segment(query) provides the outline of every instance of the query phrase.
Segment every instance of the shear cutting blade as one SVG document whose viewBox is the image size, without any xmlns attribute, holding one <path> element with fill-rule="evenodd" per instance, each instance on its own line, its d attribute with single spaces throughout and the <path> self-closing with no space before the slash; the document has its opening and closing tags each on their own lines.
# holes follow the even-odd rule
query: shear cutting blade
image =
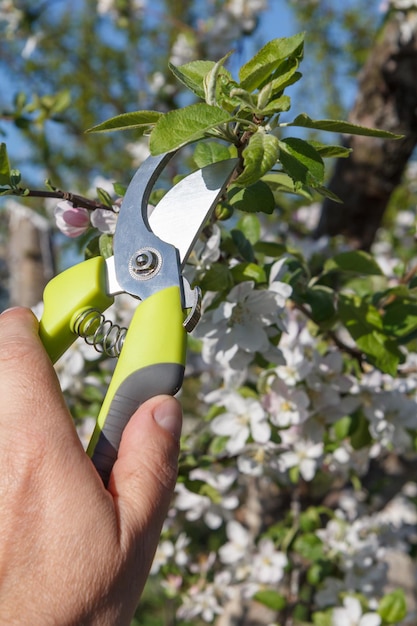
<svg viewBox="0 0 417 626">
<path fill-rule="evenodd" d="M 237 163 L 237 159 L 229 159 L 209 165 L 192 173 L 178 183 L 162 198 L 148 218 L 149 224 L 153 232 L 162 240 L 175 246 L 178 250 L 182 267 L 184 265 L 203 227 L 222 194 Z"/>
</svg>

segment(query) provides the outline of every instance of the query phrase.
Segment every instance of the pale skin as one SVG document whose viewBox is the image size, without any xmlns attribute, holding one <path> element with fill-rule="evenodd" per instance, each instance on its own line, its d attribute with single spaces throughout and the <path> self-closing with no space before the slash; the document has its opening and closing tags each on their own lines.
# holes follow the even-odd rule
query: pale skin
<svg viewBox="0 0 417 626">
<path fill-rule="evenodd" d="M 37 321 L 29 309 L 17 308 L 4 312 L 0 319 L 0 624 L 44 626 L 129 626 L 146 581 L 176 481 L 181 419 L 181 410 L 177 400 L 167 396 L 160 396 L 147 402 L 133 415 L 124 432 L 119 454 L 106 490 L 80 443 L 65 403 L 52 365 L 39 339 Z"/>
</svg>

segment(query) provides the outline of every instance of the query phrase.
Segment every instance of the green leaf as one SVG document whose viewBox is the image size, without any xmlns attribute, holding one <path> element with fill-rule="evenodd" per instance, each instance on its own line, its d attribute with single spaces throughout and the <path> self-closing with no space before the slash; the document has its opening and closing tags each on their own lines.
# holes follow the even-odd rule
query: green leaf
<svg viewBox="0 0 417 626">
<path fill-rule="evenodd" d="M 313 321 L 320 324 L 326 320 L 331 320 L 335 314 L 335 294 L 333 290 L 325 286 L 317 285 L 308 289 L 302 296 L 303 301 L 310 306 Z"/>
<path fill-rule="evenodd" d="M 117 182 L 113 184 L 114 193 L 121 197 L 124 197 L 127 187 L 124 185 L 120 183 Z"/>
<path fill-rule="evenodd" d="M 197 143 L 193 157 L 198 168 L 202 168 L 210 164 L 230 158 L 231 154 L 229 148 L 224 144 L 213 141 L 202 141 Z"/>
<path fill-rule="evenodd" d="M 323 611 L 320 611 L 316 612 L 312 615 L 313 621 L 314 626 L 334 626 L 334 622 L 330 611 L 327 612 Z"/>
<path fill-rule="evenodd" d="M 242 154 L 244 161 L 244 170 L 235 181 L 238 185 L 250 186 L 256 182 L 273 167 L 277 160 L 279 151 L 279 140 L 273 135 L 267 134 L 261 126 L 258 131 L 252 136 Z"/>
<path fill-rule="evenodd" d="M 259 180 L 254 184 L 244 188 L 235 186 L 231 187 L 228 192 L 228 201 L 236 209 L 249 213 L 261 212 L 268 214 L 272 214 L 276 206 L 274 196 L 269 186 L 264 182 Z"/>
<path fill-rule="evenodd" d="M 206 273 L 199 280 L 200 287 L 205 291 L 222 291 L 229 290 L 233 285 L 233 280 L 229 268 L 220 263 L 214 263 Z"/>
<path fill-rule="evenodd" d="M 1 143 L 0 146 L 0 185 L 11 185 L 10 176 L 10 166 L 8 157 L 7 148 L 5 143 Z"/>
<path fill-rule="evenodd" d="M 204 80 L 207 74 L 212 70 L 215 65 L 214 61 L 198 60 L 179 66 L 176 66 L 169 62 L 169 68 L 176 78 L 190 90 L 198 96 L 199 98 L 204 99 L 205 95 L 204 84 Z"/>
<path fill-rule="evenodd" d="M 328 144 L 324 144 L 320 142 L 314 140 L 310 140 L 310 144 L 315 148 L 322 158 L 348 158 L 353 150 L 344 146 Z"/>
<path fill-rule="evenodd" d="M 297 537 L 293 545 L 293 549 L 300 555 L 308 561 L 317 561 L 324 558 L 323 542 L 319 538 L 315 533 L 306 533 Z"/>
<path fill-rule="evenodd" d="M 218 104 L 217 100 L 218 86 L 218 81 L 220 73 L 224 70 L 223 66 L 226 61 L 230 56 L 233 52 L 229 52 L 216 63 L 214 65 L 209 71 L 204 78 L 204 89 L 205 99 L 207 104 L 214 105 Z"/>
<path fill-rule="evenodd" d="M 232 239 L 237 249 L 239 255 L 246 261 L 251 263 L 255 261 L 255 259 L 252 245 L 248 238 L 244 235 L 242 231 L 235 229 L 234 228 L 231 232 Z"/>
<path fill-rule="evenodd" d="M 291 101 L 290 97 L 284 95 L 269 102 L 264 108 L 258 110 L 258 114 L 261 114 L 267 116 L 278 113 L 284 112 L 289 110 L 291 106 Z"/>
<path fill-rule="evenodd" d="M 283 167 L 293 180 L 297 183 L 301 183 L 310 186 L 317 186 L 322 184 L 324 177 L 325 170 L 323 161 L 320 155 L 310 143 L 304 140 L 297 138 L 287 138 L 279 142 L 280 154 L 279 158 Z"/>
<path fill-rule="evenodd" d="M 350 436 L 350 440 L 353 450 L 359 450 L 370 445 L 372 441 L 372 438 L 369 429 L 369 425 L 368 421 L 362 413 L 357 413 L 352 420 Z"/>
<path fill-rule="evenodd" d="M 71 94 L 70 90 L 64 89 L 56 94 L 53 98 L 51 103 L 50 112 L 52 114 L 56 114 L 61 112 L 68 108 L 71 103 Z"/>
<path fill-rule="evenodd" d="M 180 147 L 209 135 L 211 131 L 222 124 L 229 123 L 232 119 L 230 114 L 217 107 L 202 103 L 196 103 L 180 109 L 171 111 L 162 116 L 158 121 L 153 130 L 150 137 L 150 150 L 152 155 L 156 155 L 165 152 L 170 152 Z"/>
<path fill-rule="evenodd" d="M 230 271 L 235 283 L 240 283 L 246 281 L 253 281 L 257 284 L 262 284 L 266 283 L 266 276 L 264 268 L 260 266 L 255 263 L 245 262 L 233 266 Z"/>
<path fill-rule="evenodd" d="M 262 86 L 284 59 L 291 57 L 302 58 L 304 33 L 300 33 L 288 38 L 278 38 L 269 42 L 255 54 L 255 56 L 242 66 L 239 72 L 240 86 L 244 89 L 251 91 Z"/>
<path fill-rule="evenodd" d="M 89 240 L 84 250 L 84 255 L 85 259 L 88 259 L 99 256 L 101 255 L 100 246 L 99 239 L 100 241 L 100 236 L 98 235 Z"/>
<path fill-rule="evenodd" d="M 241 231 L 250 242 L 253 245 L 260 239 L 261 235 L 261 227 L 260 222 L 257 216 L 252 214 L 245 214 L 239 221 L 237 224 L 237 228 Z"/>
<path fill-rule="evenodd" d="M 124 113 L 120 115 L 111 118 L 99 124 L 94 126 L 86 131 L 87 133 L 96 132 L 108 132 L 122 130 L 131 130 L 133 129 L 141 131 L 142 134 L 146 132 L 155 125 L 158 120 L 163 114 L 157 111 L 147 110 L 149 111 L 140 111 Z"/>
<path fill-rule="evenodd" d="M 406 343 L 410 340 L 415 338 L 417 330 L 417 303 L 413 300 L 398 298 L 386 306 L 383 318 L 384 331 L 391 335 L 396 337 L 401 343 Z"/>
<path fill-rule="evenodd" d="M 326 261 L 324 267 L 324 271 L 327 272 L 336 270 L 353 273 L 361 275 L 383 275 L 383 272 L 371 254 L 363 251 L 349 251 L 347 252 L 341 253 Z"/>
<path fill-rule="evenodd" d="M 299 195 L 309 200 L 314 200 L 311 191 L 307 188 L 300 185 L 300 184 L 296 186 L 293 179 L 286 173 L 282 171 L 275 171 L 267 174 L 262 177 L 262 180 L 268 184 L 273 190 L 279 193 L 290 193 Z"/>
<path fill-rule="evenodd" d="M 265 606 L 274 611 L 280 611 L 284 609 L 286 605 L 286 600 L 284 596 L 273 590 L 264 589 L 259 591 L 254 595 L 254 599 Z"/>
<path fill-rule="evenodd" d="M 113 207 L 113 201 L 110 195 L 105 189 L 98 187 L 96 189 L 98 197 L 100 203 L 105 205 L 109 207 Z"/>
<path fill-rule="evenodd" d="M 358 347 L 366 356 L 369 361 L 382 371 L 394 376 L 396 375 L 398 364 L 403 361 L 403 356 L 395 341 L 385 335 L 383 331 L 383 322 L 379 311 L 372 305 L 367 302 L 362 298 L 346 294 L 339 294 L 338 312 L 348 331 L 356 343 Z"/>
<path fill-rule="evenodd" d="M 402 589 L 398 589 L 384 596 L 379 604 L 377 613 L 381 616 L 381 618 L 390 624 L 396 624 L 405 618 L 407 613 L 407 605 L 404 592 Z"/>
<path fill-rule="evenodd" d="M 259 241 L 254 245 L 255 252 L 264 255 L 273 259 L 277 259 L 281 257 L 286 251 L 285 245 L 273 242 Z"/>
<path fill-rule="evenodd" d="M 286 125 L 290 126 L 294 126 L 326 131 L 347 134 L 362 135 L 366 136 L 393 139 L 398 139 L 402 138 L 402 135 L 398 135 L 385 130 L 370 128 L 340 120 L 330 120 L 326 119 L 322 120 L 314 120 L 304 113 L 297 116 L 293 122 Z"/>
<path fill-rule="evenodd" d="M 275 96 L 280 94 L 284 91 L 286 87 L 298 82 L 302 77 L 301 73 L 297 71 L 300 63 L 299 59 L 295 58 L 290 58 L 279 65 L 271 77 L 269 77 L 268 82 L 271 86 L 271 96 Z"/>
</svg>

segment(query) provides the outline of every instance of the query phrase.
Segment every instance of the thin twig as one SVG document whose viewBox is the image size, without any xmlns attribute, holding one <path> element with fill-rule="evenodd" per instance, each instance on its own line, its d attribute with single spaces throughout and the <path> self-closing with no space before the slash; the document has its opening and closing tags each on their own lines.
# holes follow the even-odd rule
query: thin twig
<svg viewBox="0 0 417 626">
<path fill-rule="evenodd" d="M 20 188 L 15 191 L 11 189 L 10 194 L 22 197 L 55 198 L 68 201 L 76 207 L 80 207 L 92 211 L 98 209 L 104 209 L 109 211 L 116 212 L 114 208 L 100 202 L 89 199 L 79 195 L 57 189 L 52 191 L 41 190 L 21 189 Z"/>
</svg>

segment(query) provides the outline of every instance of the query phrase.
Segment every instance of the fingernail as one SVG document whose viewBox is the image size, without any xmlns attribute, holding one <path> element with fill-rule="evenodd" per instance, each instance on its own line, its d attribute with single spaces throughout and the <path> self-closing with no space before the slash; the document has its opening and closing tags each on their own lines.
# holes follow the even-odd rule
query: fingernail
<svg viewBox="0 0 417 626">
<path fill-rule="evenodd" d="M 154 412 L 154 418 L 157 423 L 174 437 L 178 441 L 180 440 L 182 425 L 182 417 L 180 408 L 177 402 L 172 398 L 171 398 L 164 401 L 159 405 L 156 408 Z"/>
</svg>

